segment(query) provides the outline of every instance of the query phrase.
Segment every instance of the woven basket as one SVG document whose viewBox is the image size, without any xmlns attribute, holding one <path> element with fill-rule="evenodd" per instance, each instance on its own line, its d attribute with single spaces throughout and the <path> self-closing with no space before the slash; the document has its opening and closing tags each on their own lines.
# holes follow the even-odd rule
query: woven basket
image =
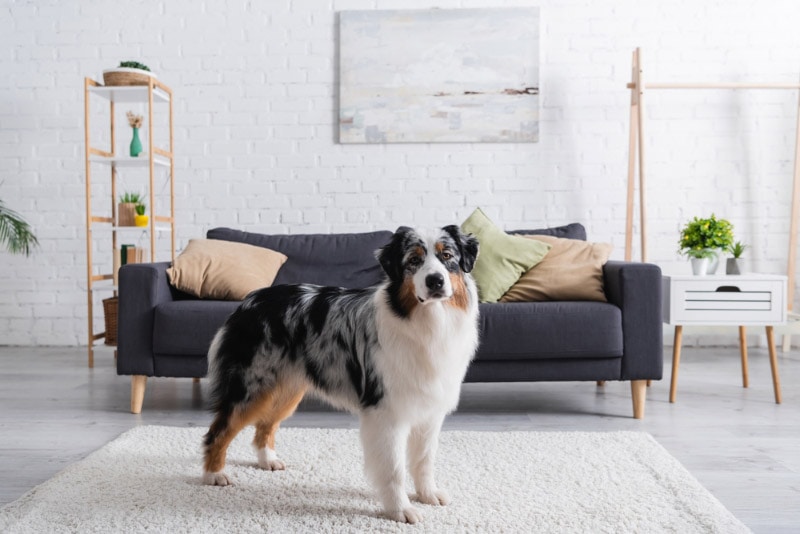
<svg viewBox="0 0 800 534">
<path fill-rule="evenodd" d="M 103 304 L 105 323 L 105 338 L 104 345 L 117 346 L 118 318 L 118 296 L 102 300 Z"/>
<path fill-rule="evenodd" d="M 105 86 L 127 86 L 148 85 L 151 79 L 156 77 L 154 74 L 139 69 L 123 68 L 118 68 L 103 71 L 103 78 Z"/>
</svg>

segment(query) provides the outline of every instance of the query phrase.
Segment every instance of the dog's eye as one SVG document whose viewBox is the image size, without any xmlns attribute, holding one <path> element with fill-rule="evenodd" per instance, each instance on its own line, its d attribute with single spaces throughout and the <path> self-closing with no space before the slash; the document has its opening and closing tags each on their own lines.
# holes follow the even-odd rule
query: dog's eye
<svg viewBox="0 0 800 534">
<path fill-rule="evenodd" d="M 414 266 L 418 266 L 422 263 L 422 259 L 418 256 L 411 256 L 408 261 L 409 265 Z"/>
<path fill-rule="evenodd" d="M 445 251 L 441 253 L 441 258 L 446 261 L 452 260 L 453 256 L 450 252 L 446 251 Z"/>
</svg>

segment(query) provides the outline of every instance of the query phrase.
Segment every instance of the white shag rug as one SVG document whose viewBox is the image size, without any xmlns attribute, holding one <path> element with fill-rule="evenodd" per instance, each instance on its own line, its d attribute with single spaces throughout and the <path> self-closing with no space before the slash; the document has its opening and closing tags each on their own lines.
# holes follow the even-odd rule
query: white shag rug
<svg viewBox="0 0 800 534">
<path fill-rule="evenodd" d="M 442 432 L 437 467 L 439 485 L 449 491 L 453 501 L 448 507 L 421 506 L 425 518 L 418 525 L 400 525 L 382 517 L 380 506 L 363 477 L 361 445 L 356 430 L 286 428 L 278 431 L 277 452 L 287 465 L 287 471 L 271 472 L 258 469 L 251 444 L 252 430 L 243 431 L 229 448 L 227 473 L 234 478 L 234 487 L 201 486 L 201 441 L 206 429 L 145 426 L 135 428 L 0 510 L 0 533 L 49 532 L 109 533 L 160 532 L 314 532 L 512 532 L 619 533 L 626 532 L 727 533 L 750 531 L 739 521 L 648 434 L 636 432 Z"/>
</svg>

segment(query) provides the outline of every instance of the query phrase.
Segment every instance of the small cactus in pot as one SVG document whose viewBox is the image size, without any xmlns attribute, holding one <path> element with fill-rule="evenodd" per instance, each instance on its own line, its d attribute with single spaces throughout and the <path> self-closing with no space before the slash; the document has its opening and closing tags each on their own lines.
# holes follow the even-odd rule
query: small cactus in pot
<svg viewBox="0 0 800 534">
<path fill-rule="evenodd" d="M 742 260 L 742 256 L 744 252 L 749 246 L 738 241 L 728 247 L 728 252 L 733 256 L 727 259 L 726 264 L 726 274 L 731 275 L 737 275 L 741 274 L 743 269 Z"/>
</svg>

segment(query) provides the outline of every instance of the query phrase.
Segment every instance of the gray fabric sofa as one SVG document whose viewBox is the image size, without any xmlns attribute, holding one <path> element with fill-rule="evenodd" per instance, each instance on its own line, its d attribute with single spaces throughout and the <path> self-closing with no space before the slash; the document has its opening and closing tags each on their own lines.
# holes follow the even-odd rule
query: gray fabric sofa
<svg viewBox="0 0 800 534">
<path fill-rule="evenodd" d="M 608 302 L 540 302 L 480 304 L 481 344 L 465 378 L 470 382 L 575 381 L 631 381 L 634 417 L 643 418 L 646 381 L 662 379 L 661 270 L 653 264 L 610 261 L 604 267 L 604 287 Z M 205 377 L 207 369 L 207 350 L 216 331 L 239 303 L 197 299 L 170 286 L 166 273 L 169 263 L 128 264 L 121 268 L 119 280 L 119 318 L 117 374 L 132 376 L 131 412 L 140 413 L 147 377 Z M 392 233 L 388 231 L 354 234 L 308 235 L 268 235 L 218 228 L 209 231 L 207 237 L 263 246 L 284 253 L 288 258 L 273 284 L 308 283 L 355 288 L 369 286 L 381 282 L 383 274 L 373 252 L 388 242 Z M 520 230 L 513 233 L 538 233 L 578 239 L 586 239 L 585 229 L 579 223 L 561 227 L 541 230 Z"/>
</svg>

